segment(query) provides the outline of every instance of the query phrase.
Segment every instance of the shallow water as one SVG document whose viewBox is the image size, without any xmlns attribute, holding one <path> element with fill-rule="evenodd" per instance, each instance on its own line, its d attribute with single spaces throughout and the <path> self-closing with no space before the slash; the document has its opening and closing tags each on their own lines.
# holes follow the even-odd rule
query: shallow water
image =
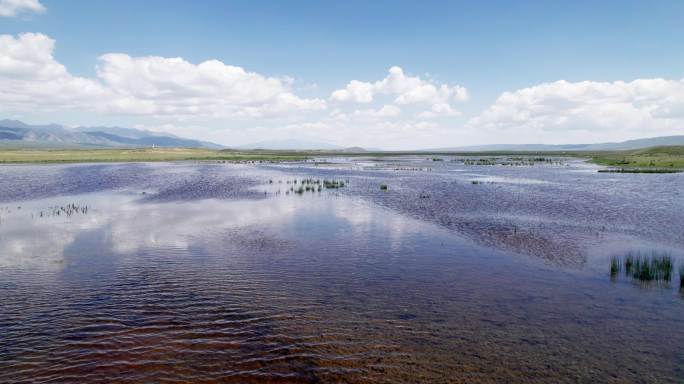
<svg viewBox="0 0 684 384">
<path fill-rule="evenodd" d="M 529 166 L 465 165 L 459 157 L 440 160 L 409 158 L 320 159 L 316 162 L 269 165 L 241 165 L 197 163 L 0 166 L 0 382 L 265 382 L 418 382 L 682 382 L 684 373 L 684 300 L 676 270 L 669 282 L 643 282 L 620 273 L 611 277 L 610 258 L 633 252 L 656 250 L 672 257 L 676 267 L 684 264 L 684 177 L 680 174 L 599 174 L 594 167 L 575 160 Z M 294 181 L 308 178 L 345 180 L 345 187 L 297 194 Z"/>
</svg>

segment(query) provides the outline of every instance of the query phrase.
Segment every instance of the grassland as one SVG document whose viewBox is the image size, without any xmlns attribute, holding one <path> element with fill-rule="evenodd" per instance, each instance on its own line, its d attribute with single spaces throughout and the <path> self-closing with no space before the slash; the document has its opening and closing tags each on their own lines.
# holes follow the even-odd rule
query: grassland
<svg viewBox="0 0 684 384">
<path fill-rule="evenodd" d="M 655 147 L 644 149 L 627 151 L 607 152 L 599 152 L 591 156 L 593 162 L 603 165 L 625 168 L 631 167 L 646 168 L 667 168 L 684 169 L 684 146 L 665 146 L 663 147 Z"/>
<path fill-rule="evenodd" d="M 615 167 L 626 170 L 643 169 L 684 169 L 684 146 L 670 146 L 624 151 L 535 151 L 449 152 L 414 152 L 408 151 L 378 152 L 302 151 L 275 151 L 261 150 L 243 151 L 181 148 L 111 149 L 0 149 L 0 163 L 24 163 L 133 162 L 172 161 L 194 160 L 198 161 L 209 160 L 241 162 L 246 161 L 297 161 L 313 157 L 338 156 L 372 156 L 383 157 L 407 155 L 420 155 L 432 160 L 432 156 L 471 156 L 475 158 L 498 156 L 521 156 L 568 157 L 585 158 L 597 164 Z"/>
<path fill-rule="evenodd" d="M 245 152 L 237 151 L 202 149 L 178 148 L 149 148 L 145 149 L 67 149 L 51 150 L 6 149 L 0 150 L 0 163 L 77 163 L 100 162 L 137 162 L 207 160 L 245 162 L 243 161 L 293 161 L 306 159 L 306 155 L 290 152 L 271 152 L 253 151 Z"/>
</svg>

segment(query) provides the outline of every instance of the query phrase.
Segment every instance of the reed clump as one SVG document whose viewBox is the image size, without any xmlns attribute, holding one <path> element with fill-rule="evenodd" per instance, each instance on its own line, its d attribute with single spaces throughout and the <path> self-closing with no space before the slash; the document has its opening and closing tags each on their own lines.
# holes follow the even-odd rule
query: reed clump
<svg viewBox="0 0 684 384">
<path fill-rule="evenodd" d="M 625 276 L 637 281 L 648 282 L 670 282 L 674 271 L 674 264 L 672 256 L 668 252 L 658 251 L 653 251 L 649 252 L 633 251 L 628 252 L 622 259 L 615 257 L 611 258 L 610 269 L 611 277 L 617 277 L 621 271 L 624 271 Z"/>
</svg>

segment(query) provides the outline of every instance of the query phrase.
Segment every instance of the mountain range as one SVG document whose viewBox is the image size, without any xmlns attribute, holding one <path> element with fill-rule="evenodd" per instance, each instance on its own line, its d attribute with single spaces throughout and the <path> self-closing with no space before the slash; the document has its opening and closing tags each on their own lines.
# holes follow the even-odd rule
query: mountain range
<svg viewBox="0 0 684 384">
<path fill-rule="evenodd" d="M 68 128 L 58 124 L 40 125 L 31 125 L 15 120 L 0 120 L 0 147 L 11 148 L 109 148 L 124 147 L 128 148 L 157 147 L 183 147 L 220 149 L 224 146 L 208 142 L 178 137 L 174 135 L 131 128 L 111 127 L 86 127 Z"/>
<path fill-rule="evenodd" d="M 221 149 L 225 146 L 209 142 L 179 137 L 171 134 L 131 128 L 113 127 L 85 127 L 69 128 L 58 124 L 38 125 L 31 125 L 15 120 L 0 120 L 0 148 L 118 148 L 175 147 Z M 678 135 L 630 140 L 621 142 L 589 144 L 566 144 L 560 145 L 538 144 L 502 144 L 467 146 L 425 149 L 420 152 L 450 152 L 511 151 L 581 151 L 628 150 L 659 146 L 684 145 L 684 135 Z M 346 147 L 320 142 L 291 139 L 289 140 L 272 140 L 237 146 L 231 148 L 241 150 L 261 149 L 266 150 L 319 150 L 341 152 L 383 151 L 375 148 Z"/>
</svg>

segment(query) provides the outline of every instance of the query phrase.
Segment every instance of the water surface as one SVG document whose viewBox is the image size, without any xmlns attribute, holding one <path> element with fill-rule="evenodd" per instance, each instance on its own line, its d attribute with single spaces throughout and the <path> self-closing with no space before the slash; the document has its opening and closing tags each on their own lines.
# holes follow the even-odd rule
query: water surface
<svg viewBox="0 0 684 384">
<path fill-rule="evenodd" d="M 469 165 L 459 158 L 442 159 L 412 158 L 319 159 L 313 162 L 270 165 L 244 165 L 197 163 L 0 166 L 0 382 L 158 382 L 503 382 L 681 382 L 684 378 L 684 302 L 676 270 L 670 281 L 644 282 L 621 273 L 611 276 L 611 258 L 656 250 L 671 257 L 676 266 L 682 265 L 684 242 L 684 178 L 677 174 L 598 174 L 595 167 L 574 160 L 530 165 Z M 345 180 L 344 188 L 294 193 L 304 179 Z"/>
</svg>

